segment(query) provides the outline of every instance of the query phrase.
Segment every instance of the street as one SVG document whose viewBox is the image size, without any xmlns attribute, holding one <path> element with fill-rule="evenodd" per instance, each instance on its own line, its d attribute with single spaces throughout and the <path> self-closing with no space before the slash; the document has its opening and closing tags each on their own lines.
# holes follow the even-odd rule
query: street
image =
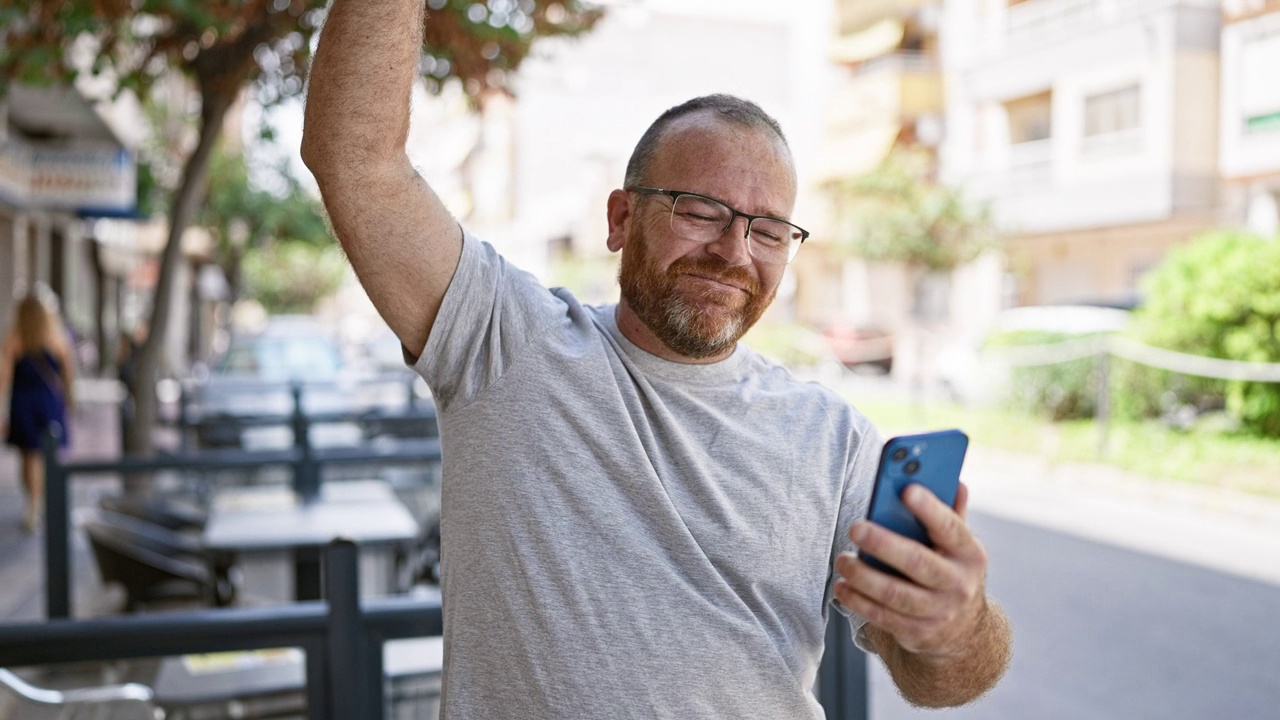
<svg viewBox="0 0 1280 720">
<path fill-rule="evenodd" d="M 1271 720 L 1280 715 L 1280 587 L 975 512 L 969 520 L 990 554 L 989 591 L 1004 606 L 1014 623 L 1015 649 L 1012 667 L 997 689 L 970 706 L 943 712 L 913 709 L 900 698 L 879 661 L 871 660 L 871 719 L 898 720 L 923 717 L 994 720 Z"/>
</svg>

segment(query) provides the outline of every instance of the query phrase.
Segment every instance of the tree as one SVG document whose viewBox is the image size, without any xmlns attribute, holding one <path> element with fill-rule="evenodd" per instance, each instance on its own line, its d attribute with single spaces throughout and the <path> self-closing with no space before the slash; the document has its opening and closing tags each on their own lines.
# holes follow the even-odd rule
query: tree
<svg viewBox="0 0 1280 720">
<path fill-rule="evenodd" d="M 307 248 L 335 248 L 330 237 L 319 200 L 309 193 L 289 170 L 286 163 L 272 171 L 280 187 L 273 192 L 256 186 L 250 179 L 250 168 L 243 154 L 228 152 L 220 147 L 214 153 L 209 166 L 207 197 L 195 220 L 196 224 L 208 229 L 214 241 L 213 255 L 228 281 L 229 302 L 234 304 L 241 297 L 244 287 L 242 268 L 245 258 L 255 253 L 268 252 L 272 243 L 284 241 L 303 247 L 288 257 L 300 257 L 308 252 Z M 292 303 L 288 308 L 297 311 L 300 304 Z M 320 283 L 326 288 L 332 283 Z"/>
<path fill-rule="evenodd" d="M 149 332 L 137 354 L 135 379 L 130 390 L 134 398 L 135 420 L 123 429 L 125 449 L 129 454 L 150 454 L 157 407 L 155 394 L 164 337 L 170 320 L 171 296 L 181 249 L 180 238 L 195 216 L 202 197 L 212 152 L 227 113 L 243 87 L 254 82 L 267 102 L 301 93 L 312 44 L 324 16 L 325 0 L 38 0 L 32 3 L 0 4 L 0 92 L 13 80 L 29 84 L 72 83 L 83 74 L 108 79 L 116 92 L 131 91 L 145 98 L 154 84 L 176 72 L 189 79 L 199 96 L 196 140 L 181 163 L 181 177 L 169 203 L 169 229 L 147 324 Z M 429 0 L 422 67 L 431 90 L 450 79 L 460 79 L 469 95 L 480 103 L 489 91 L 502 91 L 507 73 L 516 69 L 538 37 L 576 34 L 588 30 L 602 13 L 578 0 L 487 0 L 486 4 L 464 0 Z"/>
<path fill-rule="evenodd" d="M 933 177 L 933 160 L 927 152 L 907 150 L 892 152 L 883 165 L 870 173 L 831 185 L 829 194 L 834 203 L 841 233 L 837 242 L 850 253 L 874 261 L 902 263 L 916 271 L 946 272 L 975 259 L 984 252 L 999 246 L 999 234 L 986 208 L 969 203 L 958 189 L 939 183 Z"/>
</svg>

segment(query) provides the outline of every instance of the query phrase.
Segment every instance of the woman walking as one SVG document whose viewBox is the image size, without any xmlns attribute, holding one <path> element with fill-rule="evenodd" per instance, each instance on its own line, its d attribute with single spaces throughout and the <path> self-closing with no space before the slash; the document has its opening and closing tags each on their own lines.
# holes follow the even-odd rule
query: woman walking
<svg viewBox="0 0 1280 720">
<path fill-rule="evenodd" d="M 60 445 L 65 448 L 69 438 L 67 413 L 72 404 L 74 372 L 71 349 L 56 310 L 43 300 L 38 292 L 31 292 L 19 303 L 14 324 L 4 341 L 0 363 L 0 398 L 8 389 L 10 396 L 6 442 L 20 450 L 22 480 L 27 502 L 22 525 L 27 532 L 34 532 L 42 519 L 44 494 L 44 460 L 41 451 L 42 438 L 56 423 L 60 436 Z"/>
</svg>

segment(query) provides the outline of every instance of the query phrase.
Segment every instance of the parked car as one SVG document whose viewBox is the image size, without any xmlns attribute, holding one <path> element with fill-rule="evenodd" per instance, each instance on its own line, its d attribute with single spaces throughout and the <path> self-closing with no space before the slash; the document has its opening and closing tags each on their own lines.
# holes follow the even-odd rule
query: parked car
<svg viewBox="0 0 1280 720">
<path fill-rule="evenodd" d="M 187 384 L 187 419 L 195 427 L 197 443 L 203 447 L 280 448 L 294 443 L 290 421 L 294 408 L 294 387 L 300 391 L 301 409 L 308 416 L 344 414 L 348 418 L 312 423 L 310 441 L 314 446 L 353 445 L 374 437 L 408 437 L 435 434 L 436 424 L 428 393 L 414 391 L 415 376 L 402 366 L 398 372 L 388 372 L 366 358 L 348 359 L 341 345 L 327 326 L 311 318 L 284 316 L 271 319 L 263 331 L 233 337 L 226 351 Z"/>
<path fill-rule="evenodd" d="M 195 425 L 197 442 L 204 447 L 277 447 L 292 444 L 292 431 L 287 422 L 294 409 L 293 386 L 300 387 L 302 411 L 310 415 L 343 412 L 351 409 L 341 346 L 325 326 L 310 318 L 285 317 L 273 318 L 261 332 L 233 336 L 226 351 L 212 362 L 205 373 L 197 373 L 187 389 L 187 419 Z M 321 423 L 312 428 L 312 441 L 317 444 L 351 444 L 360 440 L 359 427 L 349 423 Z"/>
<path fill-rule="evenodd" d="M 833 354 L 847 368 L 887 374 L 892 370 L 894 351 L 894 339 L 891 333 L 881 328 L 869 326 L 858 326 L 846 323 L 834 323 L 824 328 L 822 334 Z"/>
</svg>

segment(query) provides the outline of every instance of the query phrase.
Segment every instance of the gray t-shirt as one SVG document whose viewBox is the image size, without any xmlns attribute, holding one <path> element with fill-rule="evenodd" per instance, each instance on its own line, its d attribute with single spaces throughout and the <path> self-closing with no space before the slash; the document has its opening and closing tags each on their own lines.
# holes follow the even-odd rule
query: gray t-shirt
<svg viewBox="0 0 1280 720">
<path fill-rule="evenodd" d="M 468 233 L 457 270 L 416 370 L 428 381 L 437 402 L 443 446 L 444 717 L 493 719 L 656 718 L 804 718 L 824 715 L 810 692 L 821 660 L 836 554 L 851 547 L 845 533 L 865 512 L 882 441 L 868 421 L 827 388 L 801 381 L 742 345 L 725 361 L 702 366 L 664 361 L 631 344 L 616 327 L 613 307 L 586 307 L 563 289 L 548 290 Z M 863 621 L 850 615 L 855 632 Z"/>
</svg>

